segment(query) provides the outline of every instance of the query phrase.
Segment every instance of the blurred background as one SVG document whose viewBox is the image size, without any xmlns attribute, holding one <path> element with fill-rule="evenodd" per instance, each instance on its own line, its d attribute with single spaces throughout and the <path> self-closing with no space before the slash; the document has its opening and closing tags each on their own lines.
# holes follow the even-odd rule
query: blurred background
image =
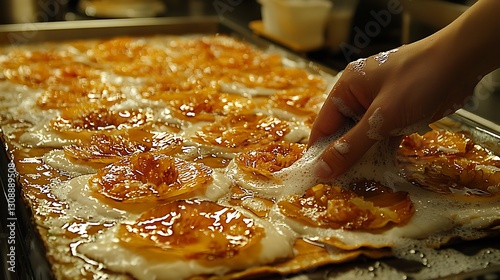
<svg viewBox="0 0 500 280">
<path fill-rule="evenodd" d="M 215 16 L 224 21 L 230 21 L 258 35 L 299 55 L 338 71 L 342 70 L 349 62 L 400 46 L 422 38 L 444 27 L 472 5 L 477 0 L 2 0 L 0 4 L 0 25 L 42 22 L 88 20 L 103 20 L 119 18 L 182 17 Z M 475 97 L 464 109 L 500 124 L 500 115 L 496 111 L 500 103 L 500 70 L 486 76 L 477 87 Z"/>
<path fill-rule="evenodd" d="M 244 27 L 249 27 L 250 22 L 263 20 L 263 11 L 270 7 L 269 22 L 292 11 L 284 5 L 272 9 L 273 2 L 332 2 L 331 9 L 324 22 L 323 30 L 316 30 L 308 26 L 308 32 L 323 32 L 325 39 L 324 44 L 316 47 L 306 46 L 302 49 L 298 47 L 294 51 L 312 53 L 322 56 L 339 53 L 341 43 L 345 44 L 344 52 L 350 51 L 348 56 L 344 55 L 344 60 L 337 61 L 342 69 L 347 62 L 398 46 L 420 38 L 441 28 L 458 15 L 467 7 L 472 4 L 474 0 L 312 0 L 166 0 L 3 0 L 0 4 L 0 24 L 39 22 L 142 17 L 174 17 L 212 15 L 234 21 Z M 302 20 L 301 24 L 308 25 L 308 21 L 316 20 L 319 11 L 312 11 L 314 17 L 294 18 L 295 21 Z M 302 6 L 299 13 L 304 14 L 307 9 Z M 433 1 L 435 5 L 418 4 Z"/>
</svg>

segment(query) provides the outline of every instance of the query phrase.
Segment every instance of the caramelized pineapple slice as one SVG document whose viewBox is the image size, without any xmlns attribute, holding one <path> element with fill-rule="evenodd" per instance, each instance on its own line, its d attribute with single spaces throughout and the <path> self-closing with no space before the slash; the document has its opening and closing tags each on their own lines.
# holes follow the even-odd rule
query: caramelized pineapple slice
<svg viewBox="0 0 500 280">
<path fill-rule="evenodd" d="M 268 116 L 255 114 L 242 114 L 240 115 L 230 115 L 217 120 L 216 122 L 202 127 L 201 131 L 197 132 L 193 140 L 203 144 L 225 148 L 235 152 L 249 148 L 253 148 L 269 144 L 276 141 L 281 141 L 290 129 L 287 123 L 276 118 Z"/>
<path fill-rule="evenodd" d="M 131 129 L 123 132 L 107 133 L 97 133 L 92 135 L 89 141 L 81 140 L 76 144 L 70 145 L 63 147 L 65 154 L 68 158 L 82 161 L 86 161 L 94 163 L 111 163 L 131 154 L 139 152 L 144 152 L 156 150 L 166 154 L 172 155 L 181 152 L 181 140 L 168 133 L 153 133 L 140 129 Z"/>
<path fill-rule="evenodd" d="M 277 203 L 282 214 L 309 226 L 333 229 L 360 230 L 370 230 L 381 229 L 391 224 L 395 225 L 403 224 L 409 220 L 413 214 L 414 210 L 408 193 L 404 192 L 394 192 L 390 189 L 374 182 L 365 182 L 352 185 L 350 189 L 345 189 L 341 187 L 319 184 L 307 190 L 305 194 L 301 195 L 292 195 Z"/>
<path fill-rule="evenodd" d="M 119 129 L 123 129 L 147 125 L 152 120 L 152 114 L 149 110 L 141 109 L 135 109 L 115 111 L 101 104 L 95 103 L 84 103 L 80 106 L 67 108 L 66 110 L 63 110 L 59 116 L 51 121 L 51 127 L 57 131 L 62 132 L 97 131 Z"/>
<path fill-rule="evenodd" d="M 150 249 L 159 250 L 171 255 L 176 255 L 181 258 L 209 261 L 221 259 L 230 259 L 240 254 L 244 254 L 247 249 L 257 244 L 264 235 L 264 229 L 256 225 L 253 219 L 246 216 L 238 210 L 209 201 L 189 200 L 180 200 L 160 205 L 142 214 L 140 218 L 132 223 L 125 223 L 120 225 L 118 236 L 121 243 L 126 243 L 126 247 L 138 248 L 142 251 Z"/>
<path fill-rule="evenodd" d="M 131 203 L 159 202 L 173 199 L 191 197 L 196 194 L 204 193 L 206 187 L 212 180 L 212 170 L 203 164 L 191 163 L 178 158 L 155 152 L 147 152 L 143 153 L 137 153 L 102 168 L 93 176 L 89 180 L 89 185 L 91 190 L 103 196 L 116 202 Z"/>
<path fill-rule="evenodd" d="M 270 103 L 273 108 L 282 109 L 299 116 L 305 116 L 316 117 L 317 113 L 324 101 L 323 93 L 324 89 L 313 87 L 309 88 L 295 88 L 281 91 L 276 93 L 270 97 Z"/>
<path fill-rule="evenodd" d="M 248 174 L 257 177 L 263 177 L 269 179 L 273 179 L 273 174 L 285 168 L 289 167 L 300 158 L 304 155 L 306 144 L 283 142 L 274 142 L 262 148 L 255 150 L 249 150 L 236 155 L 235 160 L 239 167 Z"/>
<path fill-rule="evenodd" d="M 472 196 L 490 196 L 500 193 L 500 157 L 485 148 L 478 145 L 465 134 L 449 131 L 433 130 L 423 135 L 413 134 L 405 137 L 402 142 L 398 151 L 398 161 L 407 180 L 426 189 L 440 193 L 451 193 Z"/>
<path fill-rule="evenodd" d="M 198 91 L 190 91 L 186 92 L 157 94 L 149 99 L 161 99 L 169 104 L 174 116 L 191 122 L 200 121 L 208 121 L 212 122 L 215 120 L 215 116 L 222 116 L 244 112 L 249 112 L 253 107 L 250 99 L 238 95 L 219 93 L 209 89 L 210 90 Z"/>
</svg>

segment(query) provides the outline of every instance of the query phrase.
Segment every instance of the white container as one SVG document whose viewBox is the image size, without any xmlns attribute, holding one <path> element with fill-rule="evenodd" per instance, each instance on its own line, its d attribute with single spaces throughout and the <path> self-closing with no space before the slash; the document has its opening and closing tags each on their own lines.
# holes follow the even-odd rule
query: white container
<svg viewBox="0 0 500 280">
<path fill-rule="evenodd" d="M 326 40 L 325 44 L 332 52 L 336 52 L 340 51 L 340 47 L 342 43 L 347 43 L 351 32 L 353 19 L 359 0 L 333 0 L 333 8 L 330 13 L 328 17 L 326 28 Z"/>
<path fill-rule="evenodd" d="M 264 30 L 271 35 L 297 45 L 305 49 L 322 47 L 325 40 L 325 27 L 327 19 L 333 4 L 328 0 L 258 0 L 262 6 L 262 17 Z"/>
</svg>

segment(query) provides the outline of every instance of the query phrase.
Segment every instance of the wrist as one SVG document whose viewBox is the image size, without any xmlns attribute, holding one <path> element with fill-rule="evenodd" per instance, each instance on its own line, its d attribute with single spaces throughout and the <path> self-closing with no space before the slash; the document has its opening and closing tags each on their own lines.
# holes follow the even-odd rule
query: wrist
<svg viewBox="0 0 500 280">
<path fill-rule="evenodd" d="M 497 14 L 500 9 L 500 1 L 496 0 L 480 0 L 466 11 L 452 24 L 444 28 L 435 35 L 438 37 L 440 47 L 443 47 L 443 54 L 449 58 L 450 66 L 455 68 L 462 73 L 459 77 L 471 79 L 478 79 L 492 71 L 500 67 L 500 37 L 496 35 L 496 30 L 500 29 L 500 22 L 497 18 Z"/>
</svg>

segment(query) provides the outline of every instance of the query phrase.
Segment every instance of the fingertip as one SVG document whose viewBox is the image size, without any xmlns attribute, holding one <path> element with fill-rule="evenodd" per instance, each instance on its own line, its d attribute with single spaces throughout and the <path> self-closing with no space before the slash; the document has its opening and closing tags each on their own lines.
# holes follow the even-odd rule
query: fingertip
<svg viewBox="0 0 500 280">
<path fill-rule="evenodd" d="M 350 166 L 349 162 L 336 147 L 337 146 L 337 140 L 326 148 L 321 154 L 316 163 L 314 169 L 315 175 L 321 180 L 325 181 L 333 179 L 339 176 L 347 170 Z"/>
<path fill-rule="evenodd" d="M 338 177 L 345 173 L 361 159 L 364 155 L 373 145 L 373 144 L 378 141 L 367 136 L 367 127 L 359 123 L 356 126 L 331 143 L 329 145 L 320 155 L 314 168 L 314 171 L 319 180 L 330 180 Z"/>
<path fill-rule="evenodd" d="M 316 143 L 319 138 L 319 137 L 316 132 L 315 134 L 314 131 L 312 131 L 309 136 L 309 137 L 307 141 L 307 149 L 308 149 Z"/>
<path fill-rule="evenodd" d="M 315 175 L 321 180 L 328 180 L 332 178 L 333 176 L 333 171 L 329 164 L 324 160 L 321 158 L 319 159 L 318 159 L 315 165 L 314 170 Z"/>
</svg>

